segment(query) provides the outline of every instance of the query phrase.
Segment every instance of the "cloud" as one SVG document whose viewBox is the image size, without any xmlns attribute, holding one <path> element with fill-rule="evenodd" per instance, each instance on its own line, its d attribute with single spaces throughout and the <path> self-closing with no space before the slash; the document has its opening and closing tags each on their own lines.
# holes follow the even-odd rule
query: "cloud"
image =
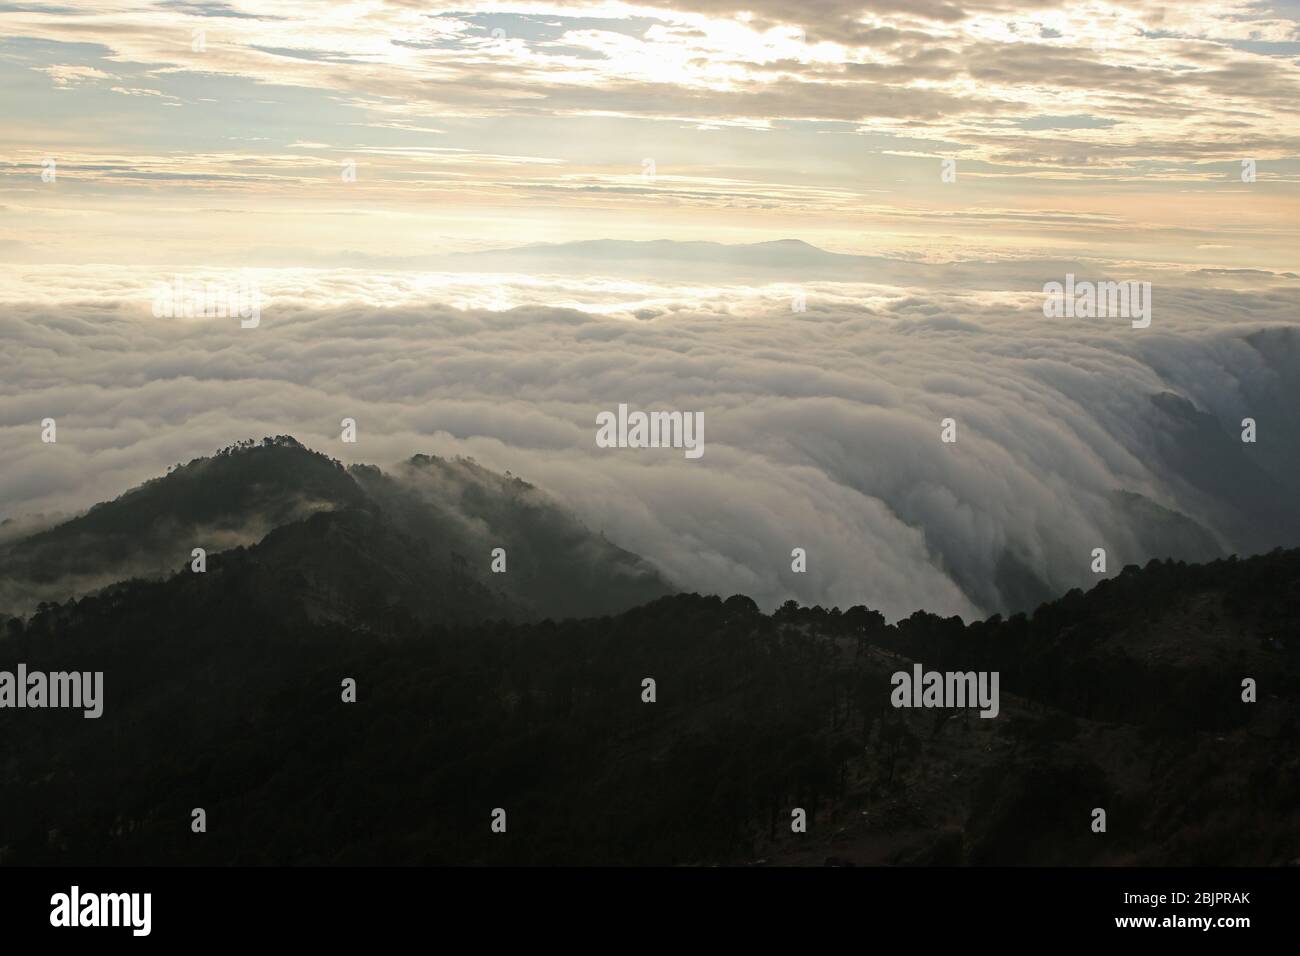
<svg viewBox="0 0 1300 956">
<path fill-rule="evenodd" d="M 38 68 L 39 72 L 46 73 L 51 79 L 55 87 L 61 89 L 71 89 L 86 81 L 104 79 L 111 79 L 112 75 L 92 67 L 80 65 L 56 64 Z"/>
<path fill-rule="evenodd" d="M 9 35 L 63 44 L 97 43 L 111 62 L 138 65 L 153 73 L 242 78 L 266 87 L 296 87 L 359 100 L 391 121 L 406 116 L 582 115 L 768 123 L 776 119 L 857 121 L 878 129 L 932 123 L 939 139 L 1015 164 L 1015 153 L 990 142 L 1011 122 L 1023 144 L 1054 137 L 1028 120 L 1042 113 L 1083 113 L 1148 160 L 1165 156 L 1165 147 L 1188 136 L 1183 118 L 1194 114 L 1197 128 L 1243 123 L 1254 139 L 1278 140 L 1270 155 L 1294 154 L 1296 120 L 1289 107 L 1300 90 L 1294 58 L 1241 47 L 1242 41 L 1292 41 L 1296 22 L 1253 5 L 1212 0 L 1163 7 L 1140 2 L 1025 4 L 936 0 L 839 0 L 794 6 L 775 0 L 653 0 L 648 4 L 469 3 L 484 14 L 430 15 L 422 3 L 364 3 L 342 15 L 321 17 L 317 5 L 287 1 L 270 17 L 253 4 L 179 5 L 163 10 L 104 9 L 92 18 L 77 12 L 2 11 Z M 45 66 L 59 84 L 102 73 L 89 66 Z M 1195 139 L 1197 150 L 1218 157 L 1227 147 L 1211 133 Z M 212 35 L 202 50 L 180 41 L 197 28 Z"/>
<path fill-rule="evenodd" d="M 1220 0 L 1155 5 L 1141 0 L 848 0 L 791 5 L 770 0 L 663 0 L 641 4 L 489 0 L 439 14 L 425 4 L 366 1 L 324 14 L 317 3 L 285 0 L 268 16 L 262 3 L 1 6 L 0 79 L 10 89 L 6 162 L 0 162 L 0 201 L 26 207 L 22 227 L 35 261 L 143 263 L 188 245 L 199 265 L 246 249 L 249 235 L 274 234 L 279 249 L 313 257 L 329 245 L 387 254 L 429 244 L 428 223 L 462 244 L 508 233 L 512 242 L 604 235 L 759 239 L 792 232 L 843 247 L 898 252 L 930 249 L 967 258 L 1032 247 L 1181 261 L 1207 242 L 1226 241 L 1225 266 L 1291 269 L 1300 130 L 1296 20 L 1260 4 Z M 239 210 L 217 222 L 186 221 L 194 204 Z M 46 159 L 58 160 L 58 180 L 38 178 Z"/>
<path fill-rule="evenodd" d="M 6 350 L 0 398 L 0 496 L 6 517 L 83 508 L 191 458 L 246 437 L 285 433 L 340 459 L 388 465 L 417 453 L 465 455 L 538 484 L 615 542 L 648 558 L 683 587 L 726 594 L 744 591 L 768 607 L 787 598 L 843 606 L 865 602 L 896 618 L 918 608 L 969 617 L 1011 607 L 1030 595 L 1092 584 L 1091 549 L 1107 548 L 1111 572 L 1198 540 L 1229 551 L 1296 543 L 1296 528 L 1276 518 L 1296 499 L 1300 438 L 1288 421 L 1300 396 L 1300 333 L 1293 316 L 1293 280 L 1270 276 L 1157 276 L 1153 325 L 1137 331 L 1124 319 L 1045 320 L 1041 308 L 1044 263 L 934 267 L 937 281 L 905 288 L 832 279 L 695 283 L 621 276 L 592 261 L 587 275 L 378 273 L 298 270 L 262 274 L 267 302 L 257 329 L 241 329 L 237 319 L 155 319 L 149 309 L 145 272 L 83 270 L 43 301 L 12 302 L 0 315 Z M 705 413 L 705 456 L 694 462 L 672 449 L 601 449 L 594 444 L 596 414 L 619 405 Z M 1239 442 L 1239 422 L 1248 415 L 1260 423 L 1257 446 Z M 361 439 L 354 446 L 338 440 L 341 418 L 356 418 Z M 58 420 L 58 445 L 40 443 L 39 422 Z M 791 573 L 790 551 L 808 549 L 808 573 Z M 956 419 L 958 442 L 940 443 L 940 421 Z M 805 295 L 806 312 L 791 311 L 795 292 Z"/>
</svg>

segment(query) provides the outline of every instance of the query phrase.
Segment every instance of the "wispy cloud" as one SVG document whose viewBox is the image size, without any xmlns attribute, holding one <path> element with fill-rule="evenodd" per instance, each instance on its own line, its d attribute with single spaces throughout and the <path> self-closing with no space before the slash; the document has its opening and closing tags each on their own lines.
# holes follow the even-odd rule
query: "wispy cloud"
<svg viewBox="0 0 1300 956">
<path fill-rule="evenodd" d="M 486 2 L 441 14 L 422 4 L 374 0 L 334 7 L 294 0 L 275 6 L 233 2 L 1 7 L 0 73 L 11 91 L 4 106 L 14 160 L 0 190 L 27 190 L 30 161 L 61 152 L 68 165 L 67 191 L 113 180 L 124 203 L 177 202 L 160 184 L 178 171 L 208 189 L 258 190 L 271 204 L 297 196 L 342 207 L 431 201 L 469 237 L 504 206 L 523 202 L 562 207 L 576 234 L 608 234 L 616 214 L 656 215 L 658 231 L 687 239 L 719 208 L 750 210 L 734 226 L 760 238 L 790 234 L 789 216 L 804 215 L 808 231 L 869 238 L 901 250 L 939 243 L 958 251 L 998 242 L 971 224 L 939 236 L 930 226 L 936 212 L 954 230 L 959 216 L 990 205 L 1007 211 L 995 227 L 1009 245 L 1029 240 L 1028 224 L 1087 203 L 1098 216 L 1091 239 L 1098 250 L 1140 229 L 1163 231 L 1151 257 L 1168 261 L 1192 254 L 1226 207 L 1246 208 L 1259 231 L 1238 253 L 1262 267 L 1285 267 L 1287 226 L 1297 215 L 1300 131 L 1296 20 L 1284 9 L 1233 0 L 1045 3 L 848 0 L 798 8 L 763 0 L 669 0 L 641 3 Z M 326 190 L 349 157 L 359 165 L 354 191 Z M 97 169 L 109 155 L 142 157 L 138 174 Z M 1257 163 L 1253 205 L 1242 205 L 1241 161 Z M 939 163 L 957 162 L 956 182 L 941 183 Z M 257 154 L 227 148 L 231 142 L 265 144 Z M 657 178 L 642 176 L 646 159 L 654 160 Z"/>
</svg>

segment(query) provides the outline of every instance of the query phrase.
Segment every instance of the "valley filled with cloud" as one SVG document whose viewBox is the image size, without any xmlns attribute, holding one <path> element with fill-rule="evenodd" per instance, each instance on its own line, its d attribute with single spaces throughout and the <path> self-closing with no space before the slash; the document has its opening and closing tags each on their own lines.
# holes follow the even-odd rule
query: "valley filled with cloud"
<svg viewBox="0 0 1300 956">
<path fill-rule="evenodd" d="M 148 296 L 157 270 L 64 269 L 54 288 L 93 291 L 94 299 L 8 303 L 0 320 L 6 341 L 0 491 L 8 520 L 75 513 L 183 462 L 244 438 L 285 434 L 346 463 L 394 464 L 418 453 L 467 456 L 535 483 L 612 541 L 644 557 L 680 588 L 718 594 L 745 593 L 769 609 L 789 598 L 826 606 L 864 603 L 895 619 L 919 608 L 967 618 L 1024 610 L 1053 595 L 1095 583 L 1092 549 L 1106 548 L 1109 574 L 1157 556 L 1195 560 L 1297 544 L 1300 437 L 1285 422 L 1300 395 L 1300 335 L 1293 316 L 1294 277 L 1167 271 L 1156 278 L 1150 327 L 1139 329 L 1123 318 L 1045 318 L 1043 280 L 1090 264 L 1039 261 L 896 266 L 880 272 L 914 277 L 921 288 L 881 284 L 868 262 L 795 244 L 778 259 L 806 257 L 802 265 L 772 265 L 771 247 L 605 245 L 595 249 L 557 247 L 502 254 L 485 273 L 472 255 L 454 273 L 269 270 L 256 275 L 262 313 L 256 328 L 242 328 L 238 317 L 154 317 Z M 692 461 L 674 449 L 597 448 L 596 415 L 619 406 L 704 413 L 704 454 Z M 41 444 L 35 424 L 48 417 L 58 421 L 58 444 Z M 793 548 L 807 549 L 808 573 L 791 573 Z M 357 443 L 340 441 L 343 418 L 357 421 Z M 1245 418 L 1256 421 L 1260 441 L 1241 442 Z M 956 422 L 956 442 L 940 442 L 941 421 Z M 546 272 L 518 271 L 540 253 Z M 44 277 L 27 270 L 26 290 Z"/>
</svg>

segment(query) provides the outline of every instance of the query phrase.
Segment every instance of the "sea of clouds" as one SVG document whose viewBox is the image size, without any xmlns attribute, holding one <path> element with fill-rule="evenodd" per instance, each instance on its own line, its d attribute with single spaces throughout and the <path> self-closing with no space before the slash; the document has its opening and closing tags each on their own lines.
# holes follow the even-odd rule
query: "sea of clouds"
<svg viewBox="0 0 1300 956">
<path fill-rule="evenodd" d="M 10 535 L 115 496 L 171 466 L 245 438 L 284 433 L 343 461 L 389 464 L 419 453 L 467 456 L 540 485 L 615 542 L 648 558 L 684 590 L 747 594 L 769 608 L 787 599 L 844 607 L 865 602 L 893 619 L 919 608 L 969 618 L 1016 609 L 1040 594 L 1093 584 L 1092 550 L 1107 548 L 1109 571 L 1180 551 L 1246 552 L 1300 542 L 1300 522 L 1289 524 L 1300 485 L 1300 330 L 1290 276 L 1158 276 L 1151 328 L 1134 330 L 1126 319 L 1045 319 L 1041 283 L 1065 278 L 1032 266 L 1014 281 L 1002 280 L 928 289 L 842 281 L 677 281 L 595 275 L 268 270 L 253 274 L 265 298 L 258 328 L 241 328 L 238 318 L 159 318 L 151 310 L 152 287 L 173 277 L 155 270 L 31 267 L 0 277 L 3 382 L 0 386 L 0 514 Z M 618 406 L 704 412 L 704 455 L 692 461 L 675 449 L 602 449 L 595 444 L 596 415 Z M 791 548 L 807 549 L 808 573 L 791 573 Z M 57 420 L 58 444 L 41 444 L 40 421 Z M 1258 443 L 1239 441 L 1244 417 L 1257 420 Z M 344 417 L 357 421 L 357 443 L 339 440 Z M 944 418 L 956 419 L 957 443 L 939 441 Z"/>
</svg>

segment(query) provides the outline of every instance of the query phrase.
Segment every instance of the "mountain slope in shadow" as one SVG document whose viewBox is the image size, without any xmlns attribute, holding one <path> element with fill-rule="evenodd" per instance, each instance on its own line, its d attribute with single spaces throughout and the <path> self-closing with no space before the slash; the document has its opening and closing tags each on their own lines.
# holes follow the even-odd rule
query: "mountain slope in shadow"
<svg viewBox="0 0 1300 956">
<path fill-rule="evenodd" d="M 497 475 L 469 460 L 418 456 L 386 473 L 368 464 L 346 467 L 285 435 L 232 446 L 211 457 L 196 459 L 64 523 L 0 546 L 0 609 L 27 614 L 41 602 L 78 597 L 127 579 L 189 574 L 192 548 L 205 548 L 210 568 L 255 564 L 268 584 L 300 599 L 313 617 L 347 617 L 357 608 L 397 607 L 424 620 L 518 619 L 613 613 L 670 592 L 671 586 L 651 565 L 595 534 L 545 494 L 516 478 Z M 494 548 L 505 549 L 505 573 L 492 572 Z"/>
<path fill-rule="evenodd" d="M 382 617 L 318 612 L 267 587 L 259 553 L 283 547 L 278 536 L 308 533 L 314 545 L 354 533 L 347 510 L 286 527 L 255 547 L 221 554 L 215 573 L 133 582 L 5 624 L 0 640 L 0 667 L 104 672 L 104 716 L 86 721 L 79 712 L 1 709 L 0 862 L 15 864 L 932 864 L 1201 865 L 1283 864 L 1300 858 L 1300 649 L 1293 630 L 1300 603 L 1300 550 L 1201 565 L 1154 561 L 1020 615 L 970 623 L 919 612 L 893 626 L 868 608 L 802 608 L 791 602 L 767 616 L 748 599 L 676 594 L 609 618 L 533 622 L 428 623 L 394 605 Z M 894 709 L 890 676 L 916 662 L 931 670 L 994 670 L 1001 674 L 1000 714 L 984 720 L 974 710 Z M 393 566 L 397 530 L 359 519 L 353 553 L 375 570 Z M 488 816 L 496 806 L 508 810 L 509 835 L 492 834 Z M 412 586 L 395 575 L 383 598 L 411 600 Z M 207 810 L 208 833 L 190 832 L 192 808 Z M 794 808 L 807 812 L 807 833 L 790 830 Z M 1109 814 L 1104 835 L 1090 828 L 1095 807 Z M 355 704 L 340 695 L 345 679 L 356 681 Z M 1243 701 L 1244 679 L 1257 682 L 1257 697 Z M 655 702 L 645 702 L 645 678 L 655 680 Z"/>
</svg>

